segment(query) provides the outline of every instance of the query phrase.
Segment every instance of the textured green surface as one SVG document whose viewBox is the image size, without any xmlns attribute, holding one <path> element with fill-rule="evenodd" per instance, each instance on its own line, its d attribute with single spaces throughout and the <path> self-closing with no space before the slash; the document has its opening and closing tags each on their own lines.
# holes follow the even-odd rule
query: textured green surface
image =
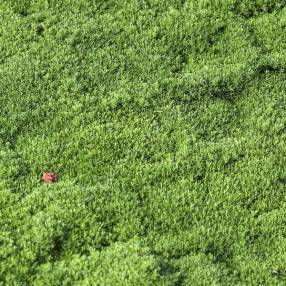
<svg viewBox="0 0 286 286">
<path fill-rule="evenodd" d="M 133 286 L 146 285 L 286 285 L 286 33 L 286 2 L 281 0 L 205 1 L 161 0 L 1 0 L 0 5 L 0 285 L 112 285 Z M 56 171 L 60 177 L 59 183 L 48 186 L 39 180 L 43 171 Z"/>
</svg>

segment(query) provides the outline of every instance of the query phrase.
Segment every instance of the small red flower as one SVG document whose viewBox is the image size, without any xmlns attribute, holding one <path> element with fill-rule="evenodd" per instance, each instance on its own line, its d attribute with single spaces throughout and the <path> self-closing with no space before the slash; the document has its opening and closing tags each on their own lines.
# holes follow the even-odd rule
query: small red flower
<svg viewBox="0 0 286 286">
<path fill-rule="evenodd" d="M 57 181 L 57 174 L 52 172 L 45 172 L 42 177 L 42 180 L 47 183 L 53 183 Z"/>
</svg>

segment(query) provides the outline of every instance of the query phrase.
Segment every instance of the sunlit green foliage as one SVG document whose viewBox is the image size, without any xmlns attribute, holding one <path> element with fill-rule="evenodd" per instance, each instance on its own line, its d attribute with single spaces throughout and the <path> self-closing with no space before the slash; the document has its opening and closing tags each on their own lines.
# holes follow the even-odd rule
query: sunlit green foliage
<svg viewBox="0 0 286 286">
<path fill-rule="evenodd" d="M 0 8 L 0 285 L 189 285 L 285 285 L 286 281 L 286 168 L 286 33 L 286 11 L 284 1 L 258 0 L 254 1 L 114 0 L 1 0 Z M 40 179 L 45 170 L 59 173 L 59 183 L 46 186 Z"/>
</svg>

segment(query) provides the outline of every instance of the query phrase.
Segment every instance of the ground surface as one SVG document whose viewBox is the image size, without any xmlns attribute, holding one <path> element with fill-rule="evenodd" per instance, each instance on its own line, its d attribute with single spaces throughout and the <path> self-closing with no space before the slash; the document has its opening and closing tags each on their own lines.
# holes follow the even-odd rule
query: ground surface
<svg viewBox="0 0 286 286">
<path fill-rule="evenodd" d="M 1 0 L 0 9 L 0 285 L 219 285 L 286 285 L 286 70 L 286 3 L 281 0 L 204 1 L 164 0 Z M 40 180 L 43 171 L 55 171 L 61 176 L 56 184 L 48 185 Z"/>
</svg>

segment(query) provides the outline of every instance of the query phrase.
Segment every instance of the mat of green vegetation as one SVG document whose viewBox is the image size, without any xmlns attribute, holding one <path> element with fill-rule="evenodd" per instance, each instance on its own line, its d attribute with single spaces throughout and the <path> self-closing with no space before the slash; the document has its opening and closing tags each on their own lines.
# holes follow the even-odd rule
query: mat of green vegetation
<svg viewBox="0 0 286 286">
<path fill-rule="evenodd" d="M 221 1 L 203 0 L 1 0 L 0 5 L 0 285 L 120 285 L 124 286 L 155 285 L 286 285 L 286 47 L 286 4 L 284 0 L 225 0 Z M 61 176 L 57 184 L 47 185 L 40 181 L 43 171 L 55 171 Z"/>
</svg>

